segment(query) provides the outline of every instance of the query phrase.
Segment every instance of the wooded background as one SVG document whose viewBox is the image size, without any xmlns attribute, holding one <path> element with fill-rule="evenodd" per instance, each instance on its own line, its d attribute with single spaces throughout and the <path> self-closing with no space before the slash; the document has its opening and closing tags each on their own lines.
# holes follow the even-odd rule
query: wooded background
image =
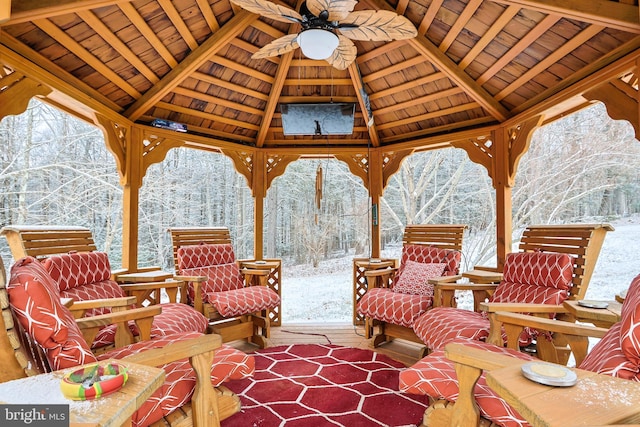
<svg viewBox="0 0 640 427">
<path fill-rule="evenodd" d="M 121 263 L 122 192 L 112 156 L 106 149 L 102 133 L 96 128 L 47 105 L 34 100 L 24 114 L 5 118 L 0 124 L 2 198 L 0 202 L 0 226 L 12 224 L 76 225 L 91 228 L 100 249 L 108 252 L 114 269 Z M 598 104 L 535 131 L 529 152 L 521 160 L 513 193 L 514 240 L 518 240 L 520 229 L 529 224 L 608 221 L 640 212 L 640 146 L 629 123 L 609 119 L 603 106 Z M 283 259 L 284 267 L 311 264 L 337 256 L 369 256 L 370 201 L 361 180 L 350 174 L 346 165 L 333 158 L 299 160 L 289 165 L 285 174 L 274 180 L 265 200 L 265 255 Z M 186 149 L 170 150 L 165 161 L 150 168 L 140 194 L 140 264 L 172 269 L 171 243 L 167 228 L 174 226 L 228 226 L 231 230 L 237 257 L 250 257 L 253 250 L 253 199 L 244 177 L 236 172 L 231 161 L 225 155 Z M 463 223 L 470 226 L 463 251 L 469 265 L 492 265 L 495 255 L 495 194 L 485 169 L 469 160 L 465 151 L 451 148 L 414 154 L 406 159 L 385 190 L 380 209 L 383 245 L 398 244 L 406 224 L 435 223 Z M 318 167 L 323 171 L 323 196 L 320 209 L 315 206 L 315 180 Z M 0 243 L 0 252 L 7 266 L 13 263 L 4 238 Z"/>
</svg>

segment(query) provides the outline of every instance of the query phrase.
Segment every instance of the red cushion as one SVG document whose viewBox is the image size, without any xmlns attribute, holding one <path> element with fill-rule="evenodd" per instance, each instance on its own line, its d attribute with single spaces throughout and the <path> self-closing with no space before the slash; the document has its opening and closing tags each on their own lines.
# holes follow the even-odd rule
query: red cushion
<svg viewBox="0 0 640 427">
<path fill-rule="evenodd" d="M 94 251 L 95 252 L 88 252 L 72 253 L 52 256 L 44 260 L 44 264 L 45 268 L 53 279 L 58 283 L 58 287 L 62 291 L 93 283 L 107 281 L 111 280 L 111 269 L 107 253 Z"/>
<path fill-rule="evenodd" d="M 443 350 L 439 350 L 422 359 L 411 367 L 400 372 L 399 379 L 399 391 L 414 394 L 426 394 L 435 399 L 445 399 L 453 402 L 457 400 L 459 392 L 457 376 L 455 372 L 454 363 L 446 358 Z M 503 427 L 521 427 L 530 425 L 487 385 L 484 374 L 482 374 L 474 389 L 474 394 L 482 416 Z M 472 340 L 460 339 L 455 343 L 463 343 L 468 346 L 496 353 L 509 355 L 524 360 L 534 360 L 531 356 L 507 348 L 499 347 Z"/>
<path fill-rule="evenodd" d="M 206 297 L 205 300 L 209 301 L 223 317 L 230 317 L 248 314 L 276 307 L 280 302 L 280 296 L 273 290 L 265 286 L 249 286 L 244 288 L 222 292 L 209 293 L 205 293 Z"/>
<path fill-rule="evenodd" d="M 489 320 L 481 313 L 456 308 L 442 307 L 437 307 L 422 315 L 416 319 L 413 325 L 413 329 L 416 334 L 425 344 L 430 350 L 442 349 L 446 344 L 459 337 L 484 341 L 488 337 L 490 327 Z"/>
<path fill-rule="evenodd" d="M 11 277 L 7 288 L 11 304 L 21 325 L 36 341 L 44 349 L 52 371 L 92 362 L 96 360 L 85 340 L 69 309 L 62 305 L 56 284 L 44 269 L 40 262 L 30 256 L 16 262 L 11 269 Z"/>
<path fill-rule="evenodd" d="M 235 255 L 231 244 L 208 244 L 202 243 L 198 245 L 189 245 L 178 248 L 177 253 L 178 269 L 180 270 L 215 265 L 235 263 Z"/>
<path fill-rule="evenodd" d="M 637 367 L 640 366 L 640 275 L 638 275 L 632 281 L 628 290 L 623 306 L 621 314 L 622 329 L 624 332 L 621 336 L 621 347 L 627 359 Z"/>
<path fill-rule="evenodd" d="M 459 251 L 438 248 L 433 246 L 408 244 L 403 246 L 399 269 L 396 277 L 402 274 L 402 270 L 408 261 L 415 261 L 421 263 L 445 263 L 446 267 L 442 275 L 446 276 L 458 274 L 461 260 L 461 252 Z"/>
<path fill-rule="evenodd" d="M 432 305 L 432 297 L 421 295 L 402 294 L 387 288 L 374 288 L 367 291 L 364 296 L 360 299 L 357 306 L 357 310 L 360 315 L 393 324 L 405 326 L 411 328 L 416 318 L 429 309 Z"/>
<path fill-rule="evenodd" d="M 446 266 L 446 263 L 420 263 L 413 261 L 407 261 L 401 275 L 393 286 L 393 291 L 406 294 L 421 295 L 433 297 L 434 288 L 427 280 L 442 276 Z"/>
</svg>

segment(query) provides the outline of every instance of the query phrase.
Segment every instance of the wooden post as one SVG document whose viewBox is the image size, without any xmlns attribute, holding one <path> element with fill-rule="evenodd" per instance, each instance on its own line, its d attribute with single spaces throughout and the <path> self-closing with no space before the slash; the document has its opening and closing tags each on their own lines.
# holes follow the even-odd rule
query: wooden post
<svg viewBox="0 0 640 427">
<path fill-rule="evenodd" d="M 0 0 L 0 23 L 6 22 L 10 19 L 11 11 L 11 0 Z"/>
<path fill-rule="evenodd" d="M 511 243 L 512 229 L 512 192 L 509 183 L 509 156 L 510 150 L 507 132 L 505 128 L 500 128 L 492 132 L 492 139 L 495 147 L 494 168 L 494 172 L 493 181 L 496 193 L 496 230 L 497 244 L 496 248 L 497 262 L 498 268 L 501 272 L 506 258 L 506 254 L 512 251 Z"/>
<path fill-rule="evenodd" d="M 253 171 L 251 187 L 254 200 L 254 257 L 259 260 L 264 258 L 264 201 L 266 194 L 267 183 L 266 160 L 266 153 L 262 150 L 257 150 L 254 156 L 253 163 Z"/>
<path fill-rule="evenodd" d="M 135 272 L 138 268 L 138 236 L 139 214 L 139 191 L 142 183 L 143 173 L 142 151 L 143 143 L 143 132 L 138 127 L 133 126 L 129 143 L 125 146 L 125 153 L 124 174 L 121 180 L 123 187 L 123 233 L 122 268 L 129 272 Z"/>
<path fill-rule="evenodd" d="M 381 249 L 380 226 L 381 220 L 380 213 L 380 199 L 382 195 L 383 184 L 382 169 L 383 171 L 382 158 L 382 152 L 378 149 L 370 151 L 368 172 L 369 176 L 369 193 L 372 205 L 371 208 L 371 257 L 375 258 L 379 258 Z"/>
</svg>

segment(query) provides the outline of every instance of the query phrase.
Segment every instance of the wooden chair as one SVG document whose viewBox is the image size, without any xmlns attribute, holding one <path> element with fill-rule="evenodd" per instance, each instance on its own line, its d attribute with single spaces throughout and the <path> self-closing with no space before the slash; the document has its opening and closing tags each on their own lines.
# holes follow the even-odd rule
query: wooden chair
<svg viewBox="0 0 640 427">
<path fill-rule="evenodd" d="M 373 337 L 374 348 L 395 338 L 422 343 L 413 331 L 413 321 L 434 305 L 433 287 L 428 280 L 444 276 L 457 276 L 460 270 L 462 243 L 466 225 L 428 225 L 407 225 L 403 237 L 403 249 L 398 268 L 371 270 L 364 273 L 367 280 L 367 291 L 357 302 L 357 312 L 365 318 L 365 331 L 367 339 Z M 379 332 L 375 334 L 375 327 L 379 327 Z"/>
<path fill-rule="evenodd" d="M 194 333 L 171 336 L 161 340 L 148 340 L 153 316 L 162 310 L 158 306 L 129 310 L 76 320 L 54 292 L 55 287 L 40 264 L 32 258 L 25 258 L 14 265 L 10 284 L 7 290 L 5 270 L 0 259 L 0 306 L 2 310 L 0 321 L 0 355 L 3 367 L 0 371 L 0 383 L 61 369 L 113 358 L 163 368 L 166 373 L 165 384 L 145 403 L 140 402 L 141 407 L 133 418 L 133 425 L 139 427 L 150 425 L 166 426 L 203 425 L 220 426 L 220 421 L 241 410 L 238 396 L 220 384 L 225 380 L 245 378 L 253 373 L 253 359 L 238 350 L 222 345 L 219 336 Z M 135 321 L 145 340 L 116 349 L 96 357 L 92 355 L 83 336 L 94 334 L 102 327 L 115 322 L 121 330 L 129 331 L 128 321 Z M 181 396 L 185 400 L 183 404 L 177 404 L 181 399 L 171 398 L 169 408 L 159 409 L 166 393 L 182 393 L 179 388 L 186 392 L 190 389 L 196 391 Z M 31 319 L 53 319 L 49 321 L 29 322 L 24 313 L 28 311 Z M 31 289 L 26 291 L 24 285 L 27 281 Z M 26 299 L 38 304 L 24 303 Z"/>
<path fill-rule="evenodd" d="M 92 316 L 109 313 L 113 308 L 106 306 L 100 302 L 111 304 L 117 298 L 124 300 L 127 294 L 134 296 L 133 304 L 141 307 L 152 293 L 159 294 L 163 290 L 170 289 L 173 301 L 177 301 L 177 289 L 184 288 L 184 282 L 175 281 L 138 284 L 119 284 L 113 280 L 107 253 L 97 251 L 89 229 L 74 227 L 55 227 L 51 229 L 43 227 L 5 227 L 2 231 L 10 242 L 14 256 L 37 253 L 45 269 L 54 280 L 62 297 L 84 302 L 82 316 Z M 207 331 L 208 322 L 205 317 L 187 304 L 170 302 L 163 304 L 163 311 L 155 316 L 152 327 L 152 338 L 181 333 Z M 91 345 L 92 351 L 99 352 L 109 349 L 115 343 L 115 326 L 111 325 L 100 330 Z M 154 296 L 151 300 L 159 302 L 159 298 Z M 92 300 L 92 307 L 88 305 Z"/>
<path fill-rule="evenodd" d="M 464 337 L 481 340 L 489 339 L 495 343 L 502 343 L 501 327 L 490 331 L 490 323 L 486 313 L 497 310 L 539 314 L 547 317 L 556 315 L 565 320 L 572 320 L 562 305 L 564 299 L 584 299 L 606 233 L 614 229 L 609 224 L 572 224 L 564 225 L 530 226 L 525 229 L 521 239 L 520 252 L 508 255 L 505 267 L 508 272 L 508 280 L 504 280 L 499 284 L 449 283 L 457 278 L 446 278 L 438 281 L 435 286 L 437 296 L 444 291 L 451 292 L 457 289 L 474 291 L 474 297 L 485 291 L 490 303 L 475 301 L 474 305 L 484 310 L 477 312 L 449 307 L 436 307 L 414 321 L 414 331 L 430 350 L 442 348 L 448 342 L 458 337 Z M 568 266 L 572 267 L 568 284 L 559 274 L 562 270 L 566 275 Z M 568 292 L 559 293 L 553 290 L 568 285 Z M 558 352 L 565 348 L 565 343 L 557 342 Z M 527 345 L 527 339 L 523 337 L 521 345 Z"/>
<path fill-rule="evenodd" d="M 85 227 L 69 226 L 41 226 L 9 225 L 0 229 L 0 234 L 6 238 L 14 260 L 29 256 L 43 260 L 55 255 L 74 253 L 98 252 L 91 230 Z M 133 273 L 121 269 L 111 271 L 112 279 L 119 283 L 128 294 L 136 297 L 139 305 L 160 304 L 161 295 L 166 295 L 169 302 L 174 303 L 179 302 L 179 295 L 184 295 L 184 283 L 176 280 L 165 280 L 171 278 L 172 274 L 160 271 L 158 267 L 144 267 Z"/>
<path fill-rule="evenodd" d="M 400 374 L 400 391 L 432 396 L 432 403 L 425 413 L 422 426 L 471 426 L 480 425 L 523 426 L 522 415 L 517 412 L 488 386 L 483 370 L 489 371 L 536 359 L 515 349 L 464 339 L 459 339 L 447 344 L 445 349 L 434 352 Z M 574 355 L 577 367 L 584 370 L 640 383 L 640 274 L 632 282 L 622 309 L 621 321 L 615 324 L 609 329 L 507 312 L 491 313 L 510 332 L 509 342 L 515 342 L 525 327 L 534 328 L 542 333 L 551 332 L 565 337 Z M 604 400 L 605 405 L 613 400 L 627 396 L 623 383 L 615 385 L 616 389 L 606 392 L 593 381 L 588 381 L 587 390 L 577 386 L 578 400 Z M 560 392 L 555 394 L 555 399 L 547 399 L 540 402 L 552 412 L 554 407 L 557 415 L 566 415 L 566 406 L 571 400 L 564 400 Z M 585 337 L 601 338 L 589 353 Z M 518 396 L 517 387 L 510 392 Z M 632 400 L 627 405 L 636 406 L 636 402 Z M 543 390 L 543 386 L 536 386 L 537 391 Z M 620 413 L 619 422 L 625 417 Z M 526 413 L 533 417 L 536 413 Z M 554 425 L 567 425 L 560 422 Z"/>
<path fill-rule="evenodd" d="M 242 339 L 246 339 L 262 348 L 266 348 L 272 319 L 280 314 L 280 291 L 281 263 L 279 259 L 257 260 L 236 260 L 230 234 L 227 227 L 175 227 L 168 229 L 172 239 L 176 277 L 189 283 L 188 292 L 190 303 L 208 318 L 213 332 L 222 336 L 224 342 Z"/>
</svg>

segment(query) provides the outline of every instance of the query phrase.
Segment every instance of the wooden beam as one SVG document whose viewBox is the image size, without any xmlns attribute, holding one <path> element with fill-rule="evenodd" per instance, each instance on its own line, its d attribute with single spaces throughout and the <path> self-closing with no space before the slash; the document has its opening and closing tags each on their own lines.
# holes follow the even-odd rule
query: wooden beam
<svg viewBox="0 0 640 427">
<path fill-rule="evenodd" d="M 629 32 L 640 33 L 640 20 L 639 7 L 635 5 L 607 0 L 590 0 L 588 1 L 578 0 L 496 0 L 494 2 L 512 5 L 517 5 L 529 9 L 538 11 L 547 14 L 557 15 L 562 17 Z"/>
<path fill-rule="evenodd" d="M 134 122 L 153 105 L 159 101 L 177 86 L 192 72 L 196 70 L 210 59 L 210 57 L 227 44 L 229 40 L 234 38 L 249 25 L 260 17 L 250 12 L 243 10 L 226 23 L 222 28 L 211 36 L 197 48 L 190 53 L 182 62 L 168 73 L 155 85 L 139 98 L 125 111 L 124 115 Z"/>
<path fill-rule="evenodd" d="M 366 124 L 367 124 L 369 136 L 371 143 L 374 147 L 378 147 L 380 143 L 379 137 L 376 128 L 369 98 L 363 83 L 361 74 L 356 61 L 354 61 L 348 66 L 348 71 L 357 96 L 358 103 Z"/>
<path fill-rule="evenodd" d="M 0 0 L 0 24 L 7 22 L 10 19 L 11 15 L 11 0 Z"/>
<path fill-rule="evenodd" d="M 11 18 L 1 25 L 11 25 L 35 20 L 48 18 L 80 11 L 115 5 L 119 3 L 127 3 L 131 0 L 15 0 L 11 2 Z"/>
</svg>

